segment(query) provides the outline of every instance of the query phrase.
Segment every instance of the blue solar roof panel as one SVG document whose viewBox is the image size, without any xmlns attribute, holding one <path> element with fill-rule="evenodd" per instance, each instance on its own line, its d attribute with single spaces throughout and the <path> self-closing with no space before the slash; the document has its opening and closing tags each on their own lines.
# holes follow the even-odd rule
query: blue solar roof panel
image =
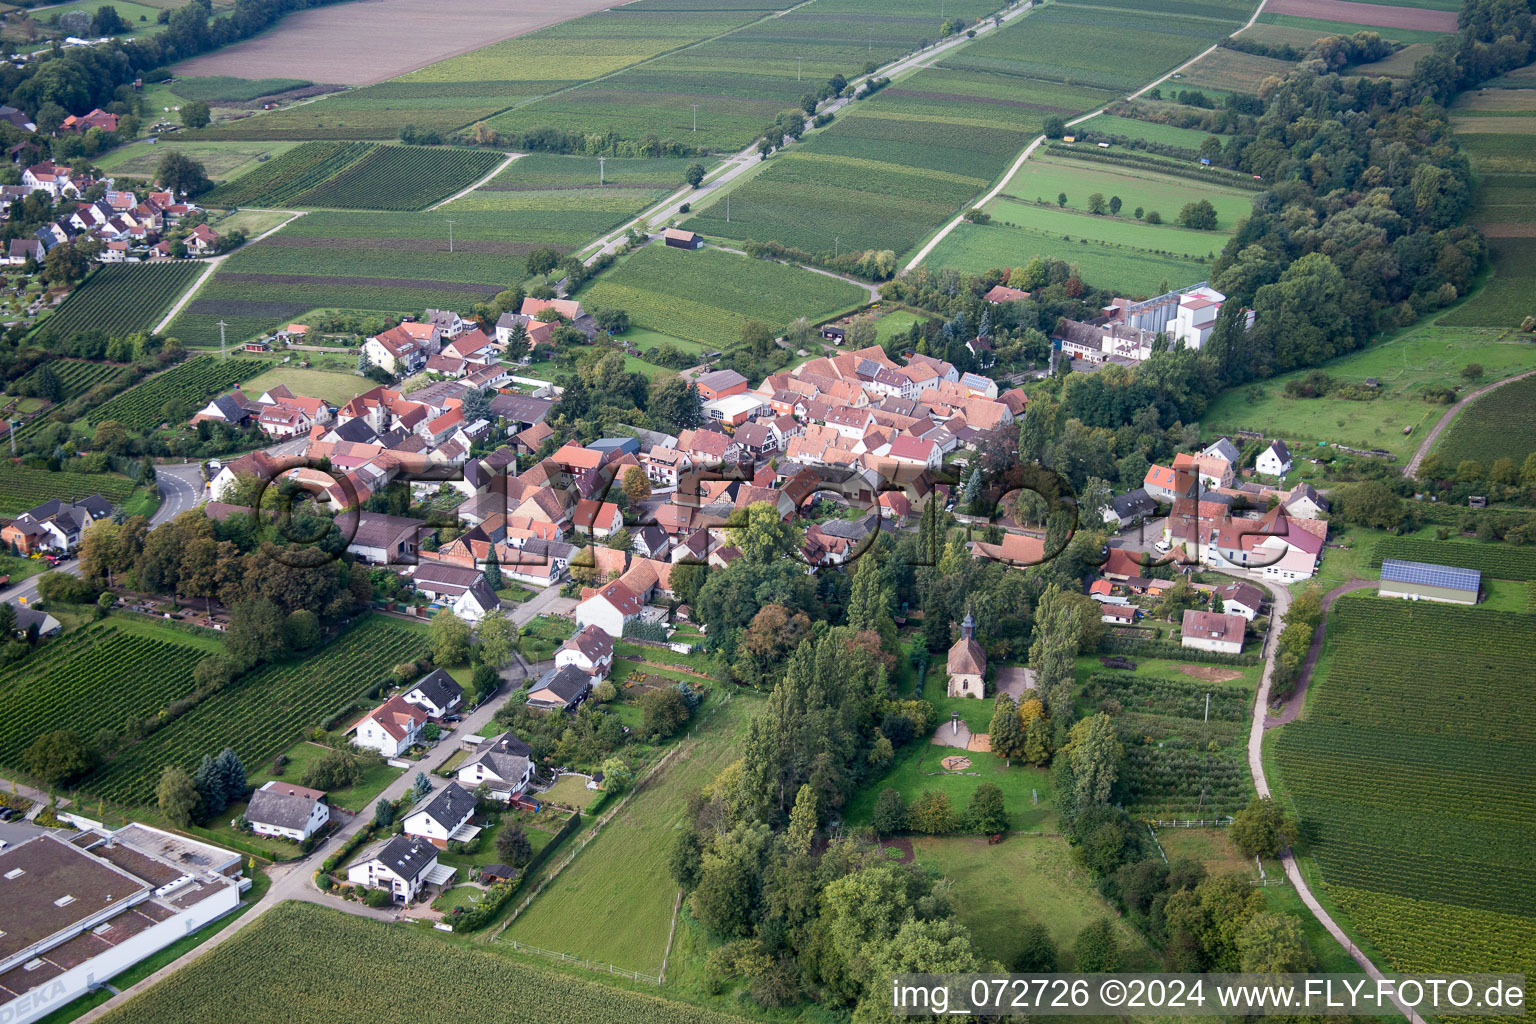
<svg viewBox="0 0 1536 1024">
<path fill-rule="evenodd" d="M 1480 572 L 1476 570 L 1422 562 L 1391 559 L 1384 559 L 1381 574 L 1381 580 L 1436 586 L 1475 592 L 1480 588 Z"/>
</svg>

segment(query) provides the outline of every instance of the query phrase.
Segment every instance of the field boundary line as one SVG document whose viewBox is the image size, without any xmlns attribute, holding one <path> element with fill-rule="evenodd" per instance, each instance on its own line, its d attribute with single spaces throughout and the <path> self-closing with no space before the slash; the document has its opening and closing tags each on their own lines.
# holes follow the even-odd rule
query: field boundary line
<svg viewBox="0 0 1536 1024">
<path fill-rule="evenodd" d="M 440 208 L 469 194 L 490 181 L 517 160 L 527 154 L 517 152 L 505 154 L 505 159 L 486 175 L 460 191 L 426 208 L 423 212 L 435 212 Z"/>
<path fill-rule="evenodd" d="M 167 313 L 155 326 L 152 333 L 159 334 L 166 330 L 171 322 L 184 308 L 207 281 L 211 279 L 225 260 L 230 256 L 248 246 L 257 243 L 285 227 L 299 217 L 304 215 L 305 211 L 280 211 L 291 213 L 289 217 L 277 225 L 248 240 L 237 248 L 211 258 L 207 262 L 207 267 L 178 299 Z"/>
<path fill-rule="evenodd" d="M 1019 171 L 1030 156 L 1047 138 L 1042 134 L 1033 139 L 994 187 L 980 199 L 966 205 L 965 210 L 982 206 L 996 198 Z M 965 220 L 963 209 L 937 232 L 904 267 L 903 273 L 914 271 L 948 235 Z M 1220 47 L 1219 41 L 1188 60 L 1128 95 L 1126 99 L 1135 99 L 1201 60 Z M 1254 25 L 1268 0 L 1260 0 L 1246 24 L 1226 35 L 1233 36 Z M 1066 127 L 1074 126 L 1104 113 L 1108 105 L 1066 121 Z"/>
<path fill-rule="evenodd" d="M 679 889 L 676 896 L 667 943 L 664 952 L 662 964 L 657 983 L 659 985 L 665 982 L 666 971 L 675 934 L 678 917 L 683 896 L 683 891 Z"/>
</svg>

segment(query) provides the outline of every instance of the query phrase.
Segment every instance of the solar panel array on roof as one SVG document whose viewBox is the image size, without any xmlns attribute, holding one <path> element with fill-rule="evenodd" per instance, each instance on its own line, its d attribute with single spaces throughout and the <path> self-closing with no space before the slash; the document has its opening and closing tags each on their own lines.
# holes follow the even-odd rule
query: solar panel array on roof
<svg viewBox="0 0 1536 1024">
<path fill-rule="evenodd" d="M 1385 559 L 1382 564 L 1381 579 L 1387 581 L 1422 584 L 1472 592 L 1478 591 L 1480 583 L 1480 571 L 1423 562 L 1389 559 Z"/>
</svg>

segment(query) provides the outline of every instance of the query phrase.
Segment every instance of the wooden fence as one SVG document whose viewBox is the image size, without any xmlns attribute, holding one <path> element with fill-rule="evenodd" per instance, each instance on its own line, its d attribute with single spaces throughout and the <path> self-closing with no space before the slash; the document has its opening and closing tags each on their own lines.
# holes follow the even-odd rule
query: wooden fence
<svg viewBox="0 0 1536 1024">
<path fill-rule="evenodd" d="M 582 957 L 541 947 L 515 940 L 505 940 L 516 950 L 532 953 L 584 968 L 599 973 L 604 973 L 623 977 L 657 986 L 661 983 L 660 975 L 653 975 L 618 967 L 610 963 L 595 961 Z"/>
</svg>

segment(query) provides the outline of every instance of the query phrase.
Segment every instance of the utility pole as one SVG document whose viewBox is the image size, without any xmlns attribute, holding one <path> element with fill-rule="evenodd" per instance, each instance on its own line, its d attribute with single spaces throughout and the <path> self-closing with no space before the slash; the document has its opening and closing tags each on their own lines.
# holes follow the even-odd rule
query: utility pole
<svg viewBox="0 0 1536 1024">
<path fill-rule="evenodd" d="M 449 237 L 450 253 L 454 252 L 454 246 L 452 229 L 454 222 L 451 218 L 447 220 Z"/>
<path fill-rule="evenodd" d="M 801 81 L 801 70 L 802 62 L 803 58 L 797 55 L 797 82 Z"/>
<path fill-rule="evenodd" d="M 835 258 L 839 255 L 840 251 L 840 236 L 834 236 L 835 253 L 834 251 Z"/>
<path fill-rule="evenodd" d="M 11 454 L 14 459 L 16 454 L 15 427 L 19 421 L 15 419 L 7 420 L 9 428 L 8 432 L 10 443 Z"/>
<path fill-rule="evenodd" d="M 1208 692 L 1206 696 L 1204 720 L 1208 725 L 1209 717 L 1210 693 Z"/>
<path fill-rule="evenodd" d="M 697 131 L 697 110 L 699 105 L 697 103 L 691 104 L 693 115 L 692 131 Z"/>
<path fill-rule="evenodd" d="M 605 156 L 599 156 L 600 172 L 600 187 L 605 184 Z"/>
<path fill-rule="evenodd" d="M 218 323 L 220 329 L 221 345 L 221 359 L 227 359 L 225 335 L 226 322 L 221 319 Z"/>
</svg>

